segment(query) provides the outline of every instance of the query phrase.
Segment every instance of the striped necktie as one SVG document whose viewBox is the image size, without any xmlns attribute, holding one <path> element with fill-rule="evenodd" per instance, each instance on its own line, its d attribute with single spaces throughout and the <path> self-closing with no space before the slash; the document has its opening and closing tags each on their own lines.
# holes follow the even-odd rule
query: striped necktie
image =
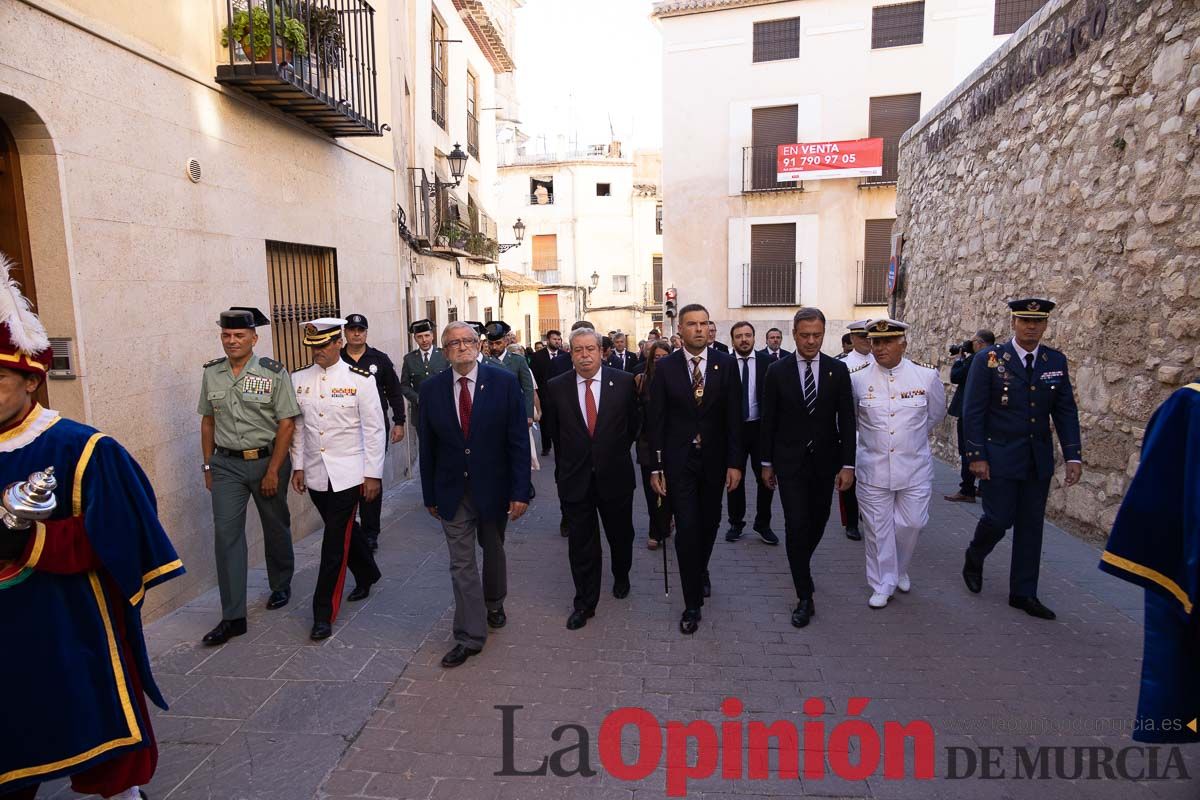
<svg viewBox="0 0 1200 800">
<path fill-rule="evenodd" d="M 806 370 L 804 378 L 803 389 L 806 407 L 810 416 L 814 413 L 816 400 L 816 383 L 812 365 L 812 360 L 805 360 Z"/>
<path fill-rule="evenodd" d="M 701 357 L 696 356 L 691 359 L 693 365 L 692 384 L 694 398 L 697 405 L 701 405 L 703 401 L 704 387 L 704 376 L 700 369 Z"/>
</svg>

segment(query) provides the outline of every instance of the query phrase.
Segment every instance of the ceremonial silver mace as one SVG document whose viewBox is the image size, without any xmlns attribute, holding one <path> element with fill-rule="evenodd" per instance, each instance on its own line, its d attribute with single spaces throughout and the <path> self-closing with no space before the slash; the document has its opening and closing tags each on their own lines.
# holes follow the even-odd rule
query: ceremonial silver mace
<svg viewBox="0 0 1200 800">
<path fill-rule="evenodd" d="M 9 530 L 27 530 L 36 521 L 48 518 L 58 506 L 54 491 L 58 485 L 54 473 L 54 468 L 50 466 L 44 470 L 30 474 L 26 481 L 12 483 L 5 488 L 0 499 L 3 509 L 2 522 Z"/>
</svg>

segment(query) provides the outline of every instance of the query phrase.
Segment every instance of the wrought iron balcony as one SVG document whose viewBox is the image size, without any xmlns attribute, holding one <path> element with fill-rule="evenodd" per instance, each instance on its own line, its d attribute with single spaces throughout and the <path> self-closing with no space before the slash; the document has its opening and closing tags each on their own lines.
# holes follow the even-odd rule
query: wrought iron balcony
<svg viewBox="0 0 1200 800">
<path fill-rule="evenodd" d="M 240 89 L 282 112 L 294 116 L 332 137 L 381 136 L 384 126 L 380 125 L 374 37 L 374 9 L 364 0 L 225 0 L 224 23 L 220 41 L 228 53 L 228 63 L 217 64 L 216 82 Z"/>
<path fill-rule="evenodd" d="M 804 191 L 804 184 L 800 181 L 777 181 L 777 146 L 743 147 L 743 193 L 791 191 Z"/>
<path fill-rule="evenodd" d="M 857 262 L 858 276 L 858 291 L 856 301 L 857 305 L 887 305 L 888 301 L 887 280 L 888 266 L 887 262 L 870 264 L 861 260 Z"/>
<path fill-rule="evenodd" d="M 411 215 L 407 220 L 408 231 L 420 246 L 428 246 L 433 243 L 434 233 L 436 229 L 434 207 L 435 184 L 429 179 L 425 170 L 421 168 L 409 168 L 412 186 L 412 198 Z"/>
<path fill-rule="evenodd" d="M 899 139 L 885 138 L 883 148 L 883 155 L 882 174 L 878 176 L 869 176 L 860 179 L 859 188 L 868 188 L 878 186 L 893 186 L 897 184 L 898 178 L 898 153 Z"/>
<path fill-rule="evenodd" d="M 743 264 L 743 306 L 792 306 L 800 304 L 799 292 L 801 269 L 801 262 Z"/>
</svg>

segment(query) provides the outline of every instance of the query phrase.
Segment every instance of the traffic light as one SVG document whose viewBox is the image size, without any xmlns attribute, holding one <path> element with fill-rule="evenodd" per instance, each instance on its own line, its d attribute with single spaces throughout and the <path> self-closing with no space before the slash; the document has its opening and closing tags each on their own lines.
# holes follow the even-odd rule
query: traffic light
<svg viewBox="0 0 1200 800">
<path fill-rule="evenodd" d="M 665 317 L 671 319 L 675 318 L 677 313 L 676 306 L 676 290 L 673 288 L 668 288 L 664 294 L 664 313 Z"/>
</svg>

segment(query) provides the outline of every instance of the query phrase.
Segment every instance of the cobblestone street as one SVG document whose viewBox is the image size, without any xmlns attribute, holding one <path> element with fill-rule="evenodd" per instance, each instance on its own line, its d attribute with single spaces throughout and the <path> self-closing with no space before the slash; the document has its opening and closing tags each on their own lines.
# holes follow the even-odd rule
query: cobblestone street
<svg viewBox="0 0 1200 800">
<path fill-rule="evenodd" d="M 1129 746 L 1131 741 L 1115 727 L 1134 716 L 1141 653 L 1140 592 L 1097 571 L 1097 549 L 1055 528 L 1047 528 L 1040 596 L 1060 617 L 1054 624 L 1037 621 L 1007 607 L 1007 539 L 989 562 L 982 596 L 969 596 L 958 574 L 978 507 L 943 502 L 957 477 L 939 463 L 931 518 L 915 558 L 912 592 L 878 612 L 867 608 L 861 544 L 844 538 L 835 514 L 814 562 L 818 614 L 808 629 L 790 626 L 791 592 L 785 552 L 749 537 L 731 545 L 719 537 L 712 563 L 714 590 L 698 634 L 687 640 L 675 629 L 682 603 L 675 574 L 670 598 L 664 598 L 661 553 L 645 550 L 644 527 L 636 544 L 632 594 L 625 602 L 612 599 L 609 576 L 596 617 L 577 633 L 564 628 L 573 593 L 549 470 L 535 475 L 539 494 L 528 516 L 509 528 L 508 626 L 493 635 L 483 653 L 455 671 L 437 666 L 450 644 L 451 598 L 444 541 L 438 524 L 424 512 L 415 482 L 398 487 L 387 498 L 380 554 L 385 577 L 365 603 L 345 605 L 332 639 L 317 645 L 307 638 L 318 541 L 311 535 L 299 544 L 296 594 L 286 611 L 264 612 L 264 572 L 255 570 L 250 633 L 217 650 L 197 644 L 219 615 L 216 590 L 148 627 L 156 674 L 172 709 L 155 717 L 162 761 L 149 793 L 153 800 L 345 798 L 659 798 L 666 793 L 665 757 L 650 778 L 634 783 L 617 780 L 601 768 L 596 741 L 604 714 L 625 705 L 645 708 L 661 721 L 724 720 L 718 704 L 731 695 L 745 702 L 743 720 L 803 722 L 802 702 L 814 696 L 825 700 L 827 733 L 846 717 L 848 697 L 870 698 L 864 717 L 880 732 L 885 720 L 928 720 L 936 730 L 937 781 L 908 780 L 866 779 L 779 780 L 773 752 L 771 780 L 725 780 L 719 775 L 686 784 L 690 797 L 1061 798 L 1196 798 L 1196 784 L 1188 781 L 1012 780 L 946 779 L 946 747 L 1005 746 L 999 766 L 1013 775 L 1015 746 Z M 591 777 L 494 777 L 503 767 L 500 705 L 516 705 L 514 766 L 528 772 L 553 751 L 576 742 L 574 732 L 555 743 L 550 734 L 560 723 L 579 723 L 589 732 Z M 1200 774 L 1200 752 L 1182 749 L 1189 775 Z M 628 728 L 624 753 L 629 764 L 636 760 Z M 782 515 L 776 503 L 774 528 L 782 535 Z"/>
</svg>

